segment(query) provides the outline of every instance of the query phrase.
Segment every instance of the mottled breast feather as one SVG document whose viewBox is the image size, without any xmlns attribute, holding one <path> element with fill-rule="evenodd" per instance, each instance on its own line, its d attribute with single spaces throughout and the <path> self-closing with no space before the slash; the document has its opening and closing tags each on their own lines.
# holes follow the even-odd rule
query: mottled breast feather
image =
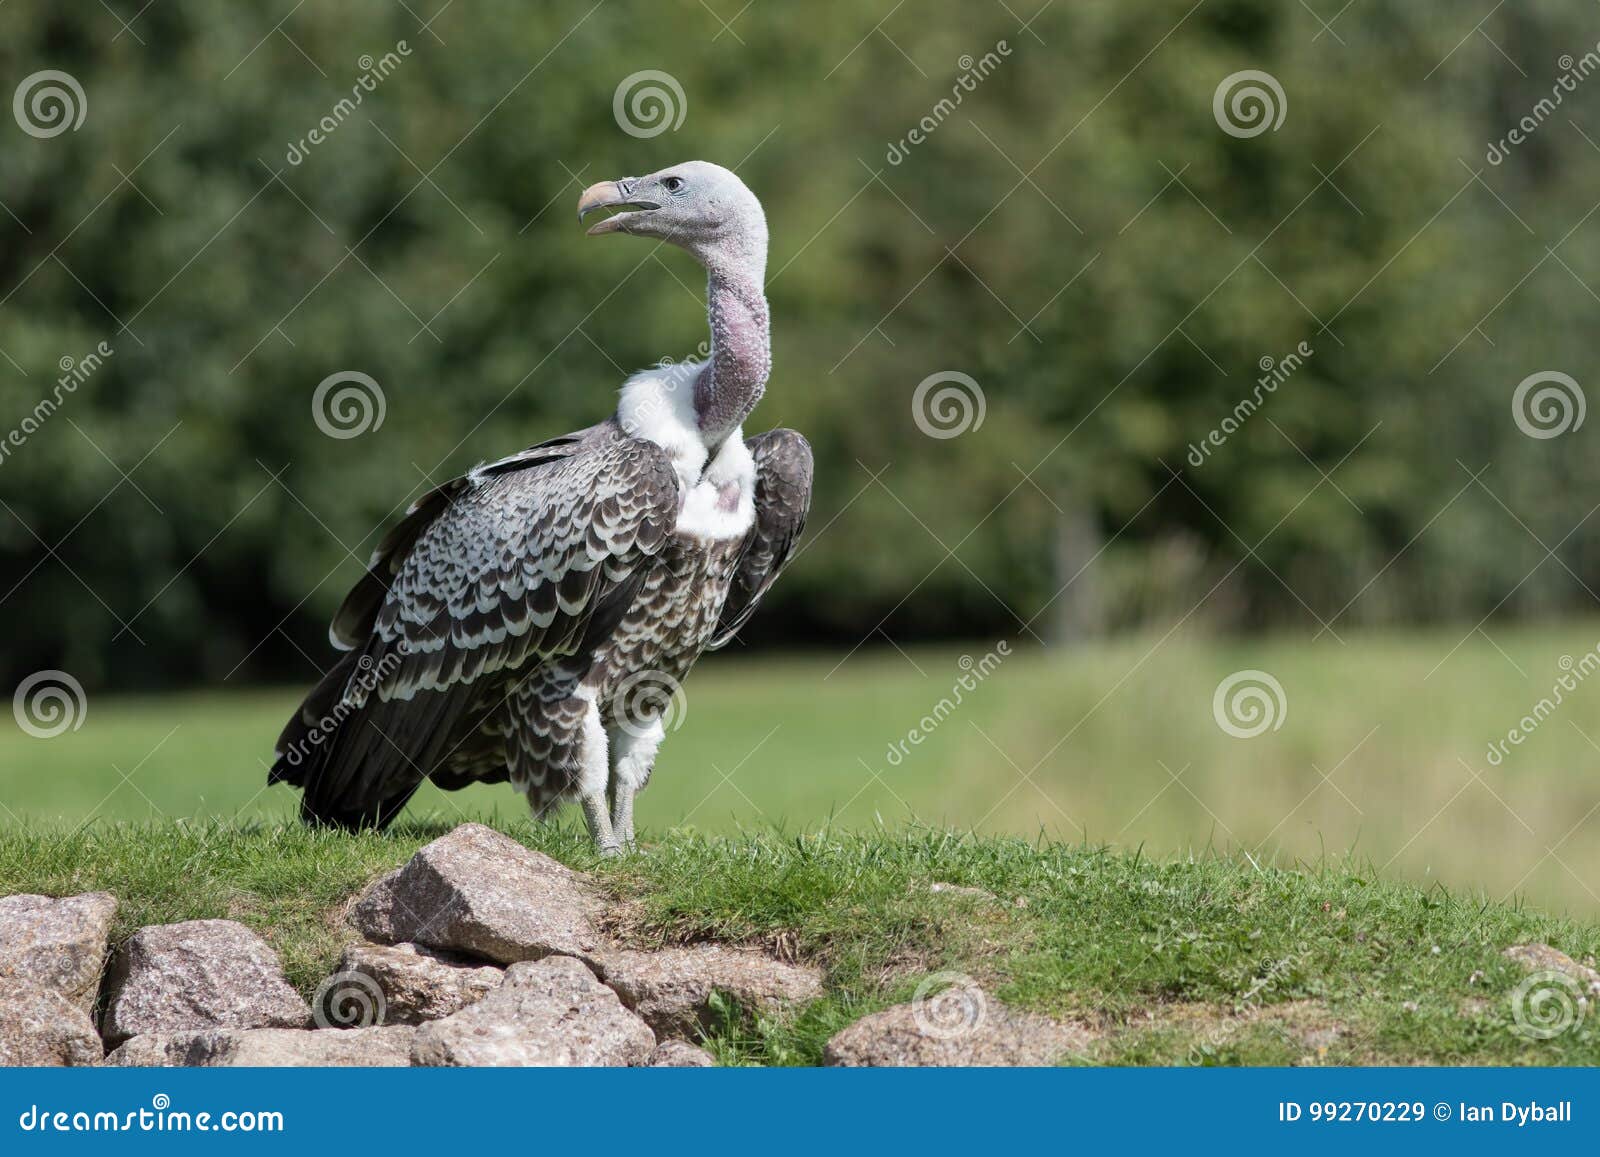
<svg viewBox="0 0 1600 1157">
<path fill-rule="evenodd" d="M 394 577 L 372 624 L 368 653 L 377 665 L 385 654 L 400 652 L 400 663 L 376 687 L 381 699 L 407 699 L 420 690 L 441 690 L 527 661 L 574 654 L 597 604 L 665 544 L 674 529 L 679 488 L 669 460 L 658 446 L 628 437 L 612 421 L 471 472 L 401 558 L 387 563 Z"/>
<path fill-rule="evenodd" d="M 811 500 L 813 460 L 810 444 L 800 433 L 787 429 L 775 429 L 746 441 L 756 468 L 755 522 L 751 528 L 715 632 L 705 648 L 711 651 L 727 645 L 742 628 L 786 564 L 805 523 Z"/>
</svg>

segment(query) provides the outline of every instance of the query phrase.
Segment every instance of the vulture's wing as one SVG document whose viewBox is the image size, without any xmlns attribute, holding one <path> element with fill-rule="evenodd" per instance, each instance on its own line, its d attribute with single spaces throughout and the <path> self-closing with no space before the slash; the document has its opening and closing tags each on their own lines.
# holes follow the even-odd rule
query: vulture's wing
<svg viewBox="0 0 1600 1157">
<path fill-rule="evenodd" d="M 663 449 L 629 437 L 609 421 L 480 468 L 426 495 L 388 535 L 332 622 L 334 645 L 350 649 L 309 696 L 281 735 L 269 782 L 287 781 L 305 788 L 304 813 L 310 818 L 352 827 L 386 823 L 461 739 L 457 726 L 472 700 L 532 664 L 571 655 L 576 664 L 631 604 L 650 558 L 666 544 L 674 528 L 678 503 L 677 478 Z"/>
<path fill-rule="evenodd" d="M 745 624 L 786 563 L 803 528 L 810 505 L 813 469 L 812 451 L 806 439 L 794 430 L 776 429 L 746 441 L 756 467 L 755 522 L 750 531 L 716 629 L 706 649 L 725 647 Z"/>
</svg>

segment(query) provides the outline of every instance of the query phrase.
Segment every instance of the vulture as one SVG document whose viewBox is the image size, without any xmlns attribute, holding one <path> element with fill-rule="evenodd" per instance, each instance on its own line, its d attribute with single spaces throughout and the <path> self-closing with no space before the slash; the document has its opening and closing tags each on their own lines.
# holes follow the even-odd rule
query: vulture
<svg viewBox="0 0 1600 1157">
<path fill-rule="evenodd" d="M 759 201 L 732 171 L 698 160 L 644 176 L 597 183 L 580 194 L 578 218 L 606 209 L 588 235 L 629 234 L 680 246 L 707 269 L 709 357 L 640 371 L 623 383 L 616 412 L 602 422 L 482 465 L 424 495 L 388 533 L 331 622 L 330 641 L 342 654 L 305 699 L 277 741 L 269 781 L 299 787 L 304 821 L 350 829 L 386 827 L 426 779 L 449 791 L 477 782 L 510 782 L 539 819 L 575 797 L 601 855 L 613 855 L 634 846 L 633 795 L 647 784 L 682 681 L 703 651 L 724 647 L 741 630 L 788 561 L 809 509 L 813 467 L 810 444 L 794 430 L 776 429 L 746 440 L 741 429 L 763 395 L 771 364 L 765 277 L 768 227 Z"/>
</svg>

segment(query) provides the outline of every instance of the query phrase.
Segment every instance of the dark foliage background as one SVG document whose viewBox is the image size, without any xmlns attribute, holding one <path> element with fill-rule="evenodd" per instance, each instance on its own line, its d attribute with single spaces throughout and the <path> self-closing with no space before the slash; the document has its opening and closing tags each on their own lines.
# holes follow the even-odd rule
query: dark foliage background
<svg viewBox="0 0 1600 1157">
<path fill-rule="evenodd" d="M 571 216 L 580 185 L 700 156 L 737 166 L 770 211 L 776 372 L 753 427 L 799 426 L 819 453 L 814 535 L 755 629 L 757 643 L 1029 632 L 1056 638 L 1187 615 L 1233 627 L 1542 615 L 1588 607 L 1600 582 L 1591 425 L 1550 441 L 1525 437 L 1511 418 L 1511 391 L 1531 372 L 1559 369 L 1587 383 L 1599 309 L 1600 79 L 1589 79 L 1497 167 L 1484 155 L 1600 38 L 1600 8 L 1538 0 L 1481 12 L 1450 3 L 1328 1 L 1208 0 L 1197 3 L 764 3 L 338 3 L 219 5 L 192 0 L 0 7 L 0 71 L 8 93 L 45 62 L 80 81 L 89 107 L 81 129 L 45 140 L 0 125 L 0 427 L 16 428 L 72 359 L 107 341 L 115 354 L 0 466 L 0 572 L 7 678 L 48 665 L 124 687 L 306 676 L 331 612 L 388 520 L 429 482 L 606 414 L 624 373 L 665 356 L 690 357 L 705 336 L 698 272 L 684 255 L 626 240 L 586 241 Z M 351 441 L 318 433 L 310 396 L 326 375 L 349 368 L 372 375 L 387 399 L 383 426 Z M 1244 68 L 1270 71 L 1287 93 L 1282 128 L 1244 140 L 1219 131 L 1211 101 L 1221 79 Z M 611 103 L 622 79 L 645 68 L 669 71 L 686 94 L 682 126 L 646 140 L 621 131 Z M 945 441 L 919 432 L 910 399 L 927 375 L 956 370 L 982 387 L 983 425 Z M 1315 352 L 1257 416 L 1197 469 L 1186 455 L 1250 390 L 1260 363 L 1305 341 Z M 1003 41 L 1011 54 L 898 166 L 885 153 L 952 90 L 963 64 Z M 291 166 L 288 150 L 399 40 L 411 53 L 329 138 Z"/>
</svg>

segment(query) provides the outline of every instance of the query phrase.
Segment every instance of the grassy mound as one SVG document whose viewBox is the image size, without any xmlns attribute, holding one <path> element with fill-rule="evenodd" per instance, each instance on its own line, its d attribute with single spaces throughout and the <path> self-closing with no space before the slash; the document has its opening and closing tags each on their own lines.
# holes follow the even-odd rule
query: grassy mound
<svg viewBox="0 0 1600 1157">
<path fill-rule="evenodd" d="M 626 861 L 598 861 L 574 827 L 500 823 L 508 835 L 594 875 L 616 898 L 616 933 L 644 946 L 710 940 L 752 944 L 824 967 L 828 994 L 784 1019 L 749 1019 L 732 1009 L 707 1042 L 726 1063 L 815 1064 L 830 1034 L 860 1016 L 909 997 L 929 974 L 958 971 L 978 979 L 995 1000 L 1081 1021 L 1100 1034 L 1083 1063 L 1234 1064 L 1345 1063 L 1600 1064 L 1600 1016 L 1579 1005 L 1575 1024 L 1549 1039 L 1533 1039 L 1517 1029 L 1512 997 L 1526 974 L 1500 954 L 1509 945 L 1542 940 L 1580 960 L 1600 953 L 1600 928 L 1509 905 L 1379 880 L 1352 862 L 1288 871 L 1220 857 L 1166 863 L 1097 848 L 917 831 L 785 836 L 773 833 L 717 838 L 673 832 Z M 120 898 L 118 937 L 146 924 L 214 916 L 241 920 L 275 944 L 294 983 L 310 994 L 352 934 L 339 923 L 344 902 L 370 878 L 399 864 L 450 825 L 410 825 L 387 834 L 355 837 L 273 825 L 176 823 L 0 832 L 0 893 L 110 890 Z"/>
</svg>

